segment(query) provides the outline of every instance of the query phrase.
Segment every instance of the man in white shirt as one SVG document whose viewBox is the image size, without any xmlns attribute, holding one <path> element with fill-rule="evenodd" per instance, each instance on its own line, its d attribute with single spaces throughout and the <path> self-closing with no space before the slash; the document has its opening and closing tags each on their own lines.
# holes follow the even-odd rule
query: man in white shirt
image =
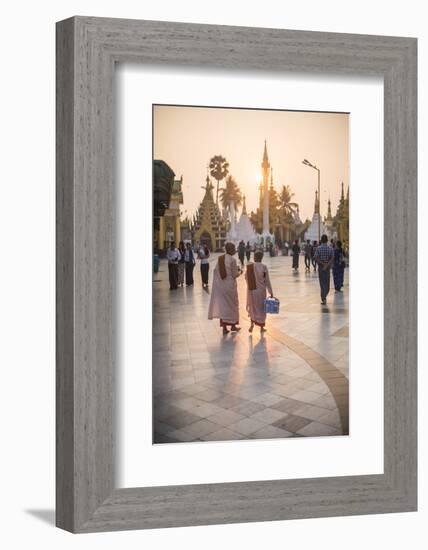
<svg viewBox="0 0 428 550">
<path fill-rule="evenodd" d="M 167 250 L 167 254 L 169 277 L 170 290 L 178 289 L 178 264 L 180 257 L 180 252 L 176 247 L 175 242 L 171 242 L 170 248 Z"/>
</svg>

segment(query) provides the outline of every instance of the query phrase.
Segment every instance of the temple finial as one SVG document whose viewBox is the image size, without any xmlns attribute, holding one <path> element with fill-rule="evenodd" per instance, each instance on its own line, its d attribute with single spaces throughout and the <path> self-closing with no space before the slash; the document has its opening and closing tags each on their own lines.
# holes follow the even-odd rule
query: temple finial
<svg viewBox="0 0 428 550">
<path fill-rule="evenodd" d="M 316 189 L 315 194 L 315 199 L 314 212 L 319 214 L 319 203 L 318 192 Z"/>
<path fill-rule="evenodd" d="M 264 143 L 264 147 L 263 160 L 262 166 L 269 166 L 269 161 L 267 149 L 267 143 L 265 139 Z"/>
</svg>

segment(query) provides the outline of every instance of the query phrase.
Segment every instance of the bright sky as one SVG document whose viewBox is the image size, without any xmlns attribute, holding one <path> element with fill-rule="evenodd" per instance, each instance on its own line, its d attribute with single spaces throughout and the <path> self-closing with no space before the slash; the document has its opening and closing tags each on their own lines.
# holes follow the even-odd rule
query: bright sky
<svg viewBox="0 0 428 550">
<path fill-rule="evenodd" d="M 332 212 L 334 216 L 340 195 L 340 185 L 344 182 L 346 191 L 349 181 L 349 115 L 339 113 L 304 112 L 169 106 L 154 106 L 154 158 L 164 160 L 172 169 L 178 178 L 183 174 L 184 215 L 192 216 L 199 205 L 204 193 L 201 188 L 205 183 L 208 162 L 212 156 L 222 154 L 229 163 L 229 172 L 236 180 L 246 198 L 248 212 L 257 208 L 264 142 L 266 138 L 269 160 L 273 169 L 274 186 L 278 192 L 282 185 L 289 185 L 294 193 L 293 201 L 299 203 L 301 219 L 312 218 L 317 180 L 317 170 L 302 165 L 304 157 L 321 170 L 321 213 L 326 216 L 328 197 L 332 202 Z"/>
</svg>

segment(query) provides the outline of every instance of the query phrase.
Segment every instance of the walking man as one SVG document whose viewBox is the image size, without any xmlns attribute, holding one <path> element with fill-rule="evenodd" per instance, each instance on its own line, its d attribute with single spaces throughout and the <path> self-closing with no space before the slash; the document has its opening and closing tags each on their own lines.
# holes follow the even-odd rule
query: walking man
<svg viewBox="0 0 428 550">
<path fill-rule="evenodd" d="M 320 244 L 316 249 L 314 257 L 318 265 L 318 271 L 320 287 L 321 301 L 322 305 L 326 305 L 326 298 L 329 292 L 330 286 L 330 270 L 334 260 L 334 252 L 332 248 L 328 246 L 328 237 L 324 234 L 321 238 Z"/>
<path fill-rule="evenodd" d="M 178 263 L 181 257 L 180 251 L 176 248 L 175 242 L 171 242 L 170 248 L 167 250 L 167 254 L 169 277 L 170 290 L 174 290 L 178 288 Z"/>
<path fill-rule="evenodd" d="M 314 271 L 316 271 L 316 264 L 315 255 L 316 249 L 318 245 L 317 241 L 313 241 L 312 249 L 311 254 L 311 261 L 313 268 Z"/>
<path fill-rule="evenodd" d="M 311 261 L 312 252 L 312 248 L 309 238 L 306 242 L 305 247 L 305 259 L 304 257 L 305 264 L 305 271 L 308 272 L 310 271 Z"/>
<path fill-rule="evenodd" d="M 293 260 L 292 261 L 292 268 L 293 268 L 295 272 L 297 272 L 299 267 L 299 258 L 300 252 L 301 250 L 299 245 L 298 244 L 298 240 L 296 239 L 292 247 L 292 256 Z"/>
</svg>

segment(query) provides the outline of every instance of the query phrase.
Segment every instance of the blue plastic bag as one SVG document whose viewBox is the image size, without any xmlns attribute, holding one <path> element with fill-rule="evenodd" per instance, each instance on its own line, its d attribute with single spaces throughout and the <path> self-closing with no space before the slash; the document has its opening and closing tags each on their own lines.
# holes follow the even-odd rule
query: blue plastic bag
<svg viewBox="0 0 428 550">
<path fill-rule="evenodd" d="M 280 303 L 278 299 L 269 297 L 264 300 L 264 309 L 265 313 L 273 314 L 277 314 L 279 313 L 279 309 Z"/>
</svg>

